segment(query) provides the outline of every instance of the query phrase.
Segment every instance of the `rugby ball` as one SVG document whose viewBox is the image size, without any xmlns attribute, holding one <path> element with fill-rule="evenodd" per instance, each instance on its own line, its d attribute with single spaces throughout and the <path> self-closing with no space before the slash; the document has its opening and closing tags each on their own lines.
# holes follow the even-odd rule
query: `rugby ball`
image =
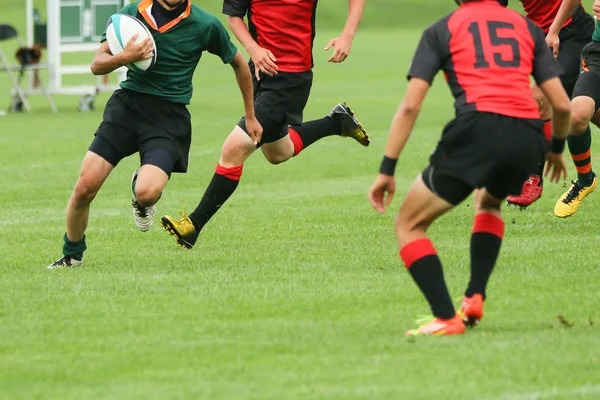
<svg viewBox="0 0 600 400">
<path fill-rule="evenodd" d="M 151 68 L 156 63 L 157 55 L 157 51 L 155 43 L 151 33 L 145 25 L 138 19 L 129 15 L 121 14 L 114 14 L 109 18 L 106 30 L 106 37 L 110 51 L 114 56 L 122 52 L 130 39 L 137 33 L 138 37 L 135 43 L 139 43 L 150 37 L 152 41 L 154 52 L 154 57 L 126 65 L 128 69 L 138 72 L 143 72 Z"/>
</svg>

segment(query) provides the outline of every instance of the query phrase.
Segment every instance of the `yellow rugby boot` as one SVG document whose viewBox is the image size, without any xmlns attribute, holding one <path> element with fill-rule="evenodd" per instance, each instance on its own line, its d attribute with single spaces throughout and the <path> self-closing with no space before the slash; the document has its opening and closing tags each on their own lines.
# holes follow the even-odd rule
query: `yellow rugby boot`
<svg viewBox="0 0 600 400">
<path fill-rule="evenodd" d="M 176 237 L 178 245 L 184 248 L 192 249 L 198 237 L 198 234 L 191 220 L 184 213 L 180 212 L 181 220 L 170 216 L 161 216 L 161 226 L 172 236 Z"/>
<path fill-rule="evenodd" d="M 562 195 L 555 205 L 554 212 L 555 216 L 562 218 L 569 217 L 577 211 L 584 198 L 593 192 L 597 186 L 597 177 L 594 177 L 592 184 L 589 186 L 583 186 L 576 181 L 572 181 L 572 185 L 568 191 Z"/>
<path fill-rule="evenodd" d="M 341 132 L 340 136 L 345 137 L 350 137 L 354 139 L 362 145 L 366 147 L 370 145 L 370 139 L 366 130 L 354 115 L 354 114 L 350 107 L 344 102 L 335 106 L 329 115 L 330 118 L 340 121 L 341 125 Z"/>
</svg>

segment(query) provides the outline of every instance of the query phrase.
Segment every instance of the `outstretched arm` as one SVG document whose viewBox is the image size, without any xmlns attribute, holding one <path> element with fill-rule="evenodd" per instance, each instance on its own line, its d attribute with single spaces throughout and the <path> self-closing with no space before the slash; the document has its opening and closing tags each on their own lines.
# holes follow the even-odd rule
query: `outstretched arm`
<svg viewBox="0 0 600 400">
<path fill-rule="evenodd" d="M 255 145 L 259 143 L 262 135 L 262 128 L 256 119 L 254 110 L 253 97 L 253 85 L 250 70 L 242 54 L 238 51 L 230 64 L 235 72 L 236 79 L 242 95 L 245 111 L 246 125 L 248 132 Z"/>
<path fill-rule="evenodd" d="M 572 16 L 574 12 L 580 4 L 582 0 L 563 0 L 555 18 L 552 24 L 549 29 L 548 33 L 546 37 L 546 43 L 548 47 L 552 49 L 553 54 L 555 58 L 558 56 L 559 47 L 560 43 L 559 37 L 559 33 L 566 21 Z"/>
<path fill-rule="evenodd" d="M 353 39 L 358 28 L 364 10 L 365 0 L 349 0 L 349 11 L 345 26 L 342 33 L 339 37 L 333 39 L 326 45 L 325 50 L 329 50 L 333 46 L 335 49 L 333 55 L 328 60 L 328 62 L 341 63 L 347 58 L 351 49 Z"/>
<path fill-rule="evenodd" d="M 430 86 L 429 82 L 420 78 L 412 78 L 409 82 L 406 94 L 395 115 L 391 125 L 387 144 L 379 174 L 377 177 L 370 190 L 369 199 L 372 205 L 379 213 L 385 213 L 385 207 L 391 203 L 395 192 L 395 187 L 394 174 L 397 160 L 410 136 L 426 94 Z"/>
<path fill-rule="evenodd" d="M 255 66 L 255 74 L 258 81 L 259 79 L 259 71 L 271 76 L 277 74 L 276 58 L 270 50 L 263 48 L 254 40 L 249 31 L 247 26 L 242 18 L 235 16 L 228 16 L 228 24 L 235 36 L 246 50 L 250 56 Z"/>
</svg>

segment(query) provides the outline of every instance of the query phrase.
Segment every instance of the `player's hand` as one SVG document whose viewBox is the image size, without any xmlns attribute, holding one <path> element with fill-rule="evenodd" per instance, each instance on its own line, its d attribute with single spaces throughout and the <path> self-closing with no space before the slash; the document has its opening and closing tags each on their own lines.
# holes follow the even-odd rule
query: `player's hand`
<svg viewBox="0 0 600 400">
<path fill-rule="evenodd" d="M 250 118 L 246 118 L 246 127 L 247 131 L 255 146 L 261 141 L 263 129 L 258 120 L 254 117 Z"/>
<path fill-rule="evenodd" d="M 558 56 L 560 41 L 558 34 L 551 32 L 549 32 L 546 37 L 545 40 L 547 45 L 552 51 L 554 58 L 557 58 Z"/>
<path fill-rule="evenodd" d="M 393 199 L 396 188 L 395 180 L 393 176 L 383 175 L 385 174 L 379 174 L 371 187 L 369 194 L 369 201 L 378 213 L 385 213 L 385 207 L 389 206 Z"/>
<path fill-rule="evenodd" d="M 600 18 L 600 0 L 596 0 L 594 1 L 593 10 L 593 14 L 595 19 L 596 19 Z"/>
<path fill-rule="evenodd" d="M 125 47 L 121 55 L 125 64 L 128 64 L 151 58 L 154 54 L 154 50 L 152 41 L 149 37 L 143 41 L 139 43 L 135 43 L 139 35 L 136 32 L 128 42 Z"/>
<path fill-rule="evenodd" d="M 340 36 L 329 41 L 329 43 L 325 46 L 324 50 L 326 51 L 333 47 L 334 47 L 334 52 L 327 62 L 339 63 L 343 62 L 348 56 L 350 52 L 352 44 L 352 39 L 344 36 Z"/>
<path fill-rule="evenodd" d="M 547 165 L 545 173 L 546 178 L 550 173 L 550 181 L 555 183 L 561 180 L 567 180 L 567 167 L 564 158 L 562 154 L 557 154 L 552 152 L 548 152 L 546 156 Z"/>
<path fill-rule="evenodd" d="M 278 67 L 276 63 L 276 58 L 271 51 L 268 50 L 259 46 L 256 46 L 249 51 L 251 59 L 254 64 L 255 68 L 255 75 L 257 80 L 261 80 L 260 79 L 259 73 L 262 72 L 270 76 L 276 75 L 278 71 Z"/>
</svg>

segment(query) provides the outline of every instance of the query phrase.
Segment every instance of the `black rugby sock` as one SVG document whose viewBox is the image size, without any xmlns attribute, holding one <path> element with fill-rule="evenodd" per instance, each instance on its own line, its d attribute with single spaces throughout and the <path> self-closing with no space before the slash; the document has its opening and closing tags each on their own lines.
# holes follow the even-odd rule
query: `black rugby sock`
<svg viewBox="0 0 600 400">
<path fill-rule="evenodd" d="M 300 125 L 294 125 L 289 127 L 289 134 L 294 144 L 294 155 L 299 154 L 302 150 L 318 140 L 328 136 L 337 135 L 341 134 L 341 126 L 339 122 L 330 117 L 325 117 L 320 119 L 306 122 Z"/>
<path fill-rule="evenodd" d="M 84 233 L 82 240 L 74 242 L 69 240 L 66 232 L 63 238 L 64 242 L 63 247 L 63 255 L 76 259 L 80 261 L 82 260 L 84 251 L 87 249 L 86 241 L 86 237 Z"/>
<path fill-rule="evenodd" d="M 439 258 L 430 240 L 426 238 L 407 243 L 400 251 L 400 255 L 407 269 L 427 300 L 435 317 L 448 320 L 455 317 L 456 313 L 445 282 L 442 266 Z"/>
<path fill-rule="evenodd" d="M 502 242 L 504 231 L 504 222 L 499 218 L 491 214 L 482 213 L 476 215 L 474 222 L 472 233 L 470 249 L 471 257 L 471 277 L 465 293 L 465 297 L 471 297 L 475 294 L 481 294 L 484 300 L 486 296 L 486 288 L 490 277 L 495 266 Z"/>
<path fill-rule="evenodd" d="M 214 175 L 201 200 L 197 207 L 189 216 L 198 234 L 204 226 L 235 191 L 239 183 L 243 168 L 243 164 L 235 167 L 227 168 L 218 164 Z"/>
</svg>

